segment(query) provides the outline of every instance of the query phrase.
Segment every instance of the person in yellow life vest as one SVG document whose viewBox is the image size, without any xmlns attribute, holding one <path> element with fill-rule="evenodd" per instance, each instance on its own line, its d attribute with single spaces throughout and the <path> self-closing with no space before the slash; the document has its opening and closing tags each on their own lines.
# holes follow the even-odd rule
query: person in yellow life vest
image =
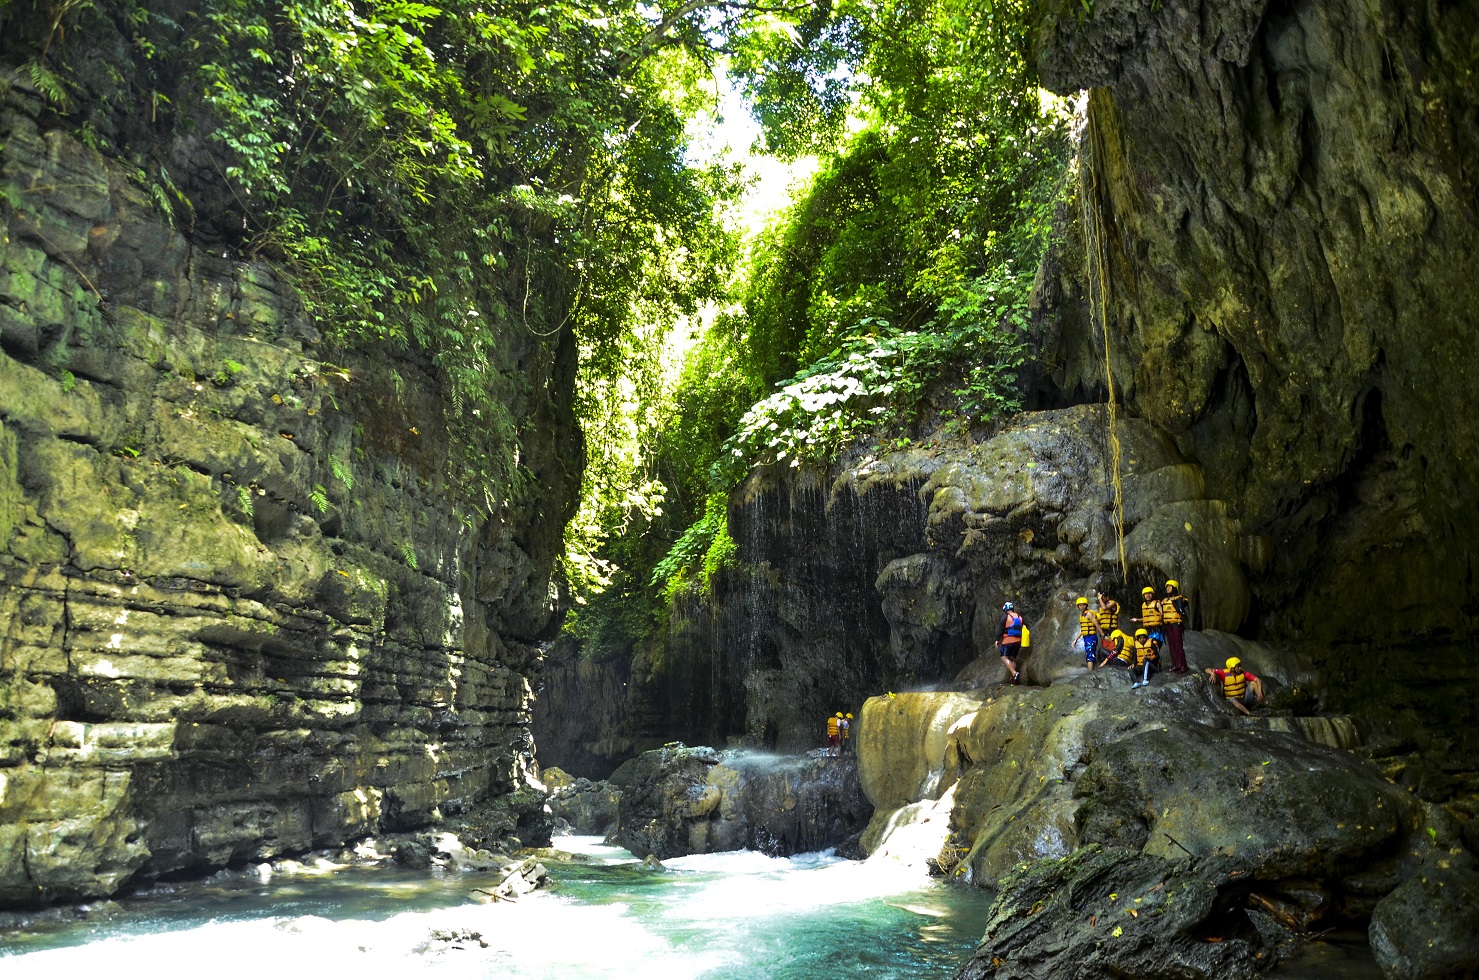
<svg viewBox="0 0 1479 980">
<path fill-rule="evenodd" d="M 1102 635 L 1097 612 L 1090 609 L 1088 597 L 1081 596 L 1076 599 L 1079 621 L 1079 635 L 1084 650 L 1087 667 L 1092 671 L 1097 666 L 1099 642 Z"/>
<path fill-rule="evenodd" d="M 1123 633 L 1119 628 L 1120 603 L 1111 599 L 1104 591 L 1099 591 L 1097 595 L 1098 601 L 1098 616 L 1101 629 L 1100 649 L 1105 655 L 1103 660 L 1108 661 L 1110 657 L 1123 652 L 1130 641 L 1130 637 Z M 1128 656 L 1124 662 L 1129 663 Z"/>
<path fill-rule="evenodd" d="M 1144 627 L 1136 630 L 1133 647 L 1135 659 L 1133 671 L 1141 673 L 1141 679 L 1131 685 L 1133 689 L 1148 686 L 1151 674 L 1159 668 L 1159 652 L 1160 644 Z"/>
<path fill-rule="evenodd" d="M 1187 673 L 1189 669 L 1185 657 L 1183 645 L 1183 628 L 1189 614 L 1189 601 L 1179 593 L 1179 582 L 1174 579 L 1167 579 L 1165 586 L 1165 595 L 1160 601 L 1163 628 L 1172 663 L 1172 671 L 1179 674 Z"/>
<path fill-rule="evenodd" d="M 841 723 L 841 744 L 842 754 L 848 754 L 851 750 L 851 736 L 854 717 L 852 713 L 847 713 Z"/>
<path fill-rule="evenodd" d="M 828 755 L 833 758 L 840 754 L 841 729 L 843 718 L 842 712 L 838 712 L 834 715 L 828 716 L 826 724 L 828 743 Z"/>
<path fill-rule="evenodd" d="M 1131 619 L 1148 631 L 1150 636 L 1159 643 L 1163 641 L 1161 630 L 1163 620 L 1160 602 L 1155 597 L 1153 588 L 1148 586 L 1142 589 L 1142 595 L 1143 599 L 1141 616 Z"/>
<path fill-rule="evenodd" d="M 1225 699 L 1244 715 L 1251 715 L 1250 709 L 1260 706 L 1264 700 L 1264 690 L 1261 678 L 1242 669 L 1240 657 L 1229 657 L 1225 663 L 1225 669 L 1207 668 L 1205 672 L 1221 685 L 1222 692 Z"/>
</svg>

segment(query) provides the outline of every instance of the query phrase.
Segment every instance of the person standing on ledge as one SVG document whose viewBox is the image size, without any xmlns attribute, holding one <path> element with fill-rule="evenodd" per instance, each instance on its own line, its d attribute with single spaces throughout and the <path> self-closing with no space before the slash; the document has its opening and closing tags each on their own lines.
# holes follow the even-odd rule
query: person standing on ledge
<svg viewBox="0 0 1479 980">
<path fill-rule="evenodd" d="M 827 717 L 826 727 L 828 743 L 828 757 L 837 757 L 840 752 L 841 723 L 843 719 L 841 711 Z"/>
<path fill-rule="evenodd" d="M 1076 600 L 1079 617 L 1080 633 L 1088 669 L 1092 671 L 1097 665 L 1099 643 L 1102 635 L 1098 613 L 1090 609 L 1088 597 L 1080 596 Z"/>
<path fill-rule="evenodd" d="M 1018 664 L 1021 648 L 1023 625 L 1022 617 L 1017 614 L 1011 601 L 1007 601 L 1002 606 L 1004 614 L 999 630 L 999 635 L 997 644 L 1001 660 L 1011 673 L 1011 684 L 1016 685 L 1020 684 L 1020 672 Z"/>
<path fill-rule="evenodd" d="M 1155 597 L 1153 587 L 1147 586 L 1142 589 L 1143 600 L 1141 616 L 1132 618 L 1133 622 L 1139 623 L 1157 643 L 1162 642 L 1162 614 L 1160 602 Z"/>
<path fill-rule="evenodd" d="M 842 754 L 848 754 L 852 751 L 851 732 L 854 717 L 852 713 L 847 713 L 841 723 L 841 746 Z"/>
<path fill-rule="evenodd" d="M 1183 625 L 1188 617 L 1189 601 L 1179 593 L 1179 582 L 1174 579 L 1167 579 L 1165 586 L 1166 595 L 1160 602 L 1162 618 L 1167 645 L 1171 654 L 1172 671 L 1178 674 L 1184 674 L 1188 672 L 1183 645 Z"/>
</svg>

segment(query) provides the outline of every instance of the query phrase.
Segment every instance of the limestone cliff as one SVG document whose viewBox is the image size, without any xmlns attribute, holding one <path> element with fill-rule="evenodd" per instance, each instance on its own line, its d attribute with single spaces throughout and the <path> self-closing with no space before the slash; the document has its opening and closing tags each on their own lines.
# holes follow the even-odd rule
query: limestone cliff
<svg viewBox="0 0 1479 980">
<path fill-rule="evenodd" d="M 509 356 L 527 376 L 528 399 L 511 410 L 531 425 L 520 451 L 542 490 L 484 521 L 463 519 L 444 477 L 446 456 L 436 375 L 412 356 L 329 351 L 279 272 L 171 227 L 127 169 L 78 142 L 17 85 L 1 107 L 0 209 L 0 905 L 105 894 L 134 878 L 324 846 L 378 829 L 415 827 L 517 787 L 529 756 L 530 678 L 556 615 L 549 572 L 578 480 L 579 442 L 567 407 L 574 369 L 573 344 L 509 337 Z"/>
<path fill-rule="evenodd" d="M 1105 321 L 1113 378 L 1129 412 L 1163 427 L 1206 475 L 1210 496 L 1227 500 L 1247 528 L 1272 543 L 1270 567 L 1252 581 L 1265 631 L 1323 646 L 1432 644 L 1473 638 L 1479 610 L 1474 572 L 1479 546 L 1479 426 L 1473 419 L 1479 378 L 1471 369 L 1474 309 L 1479 302 L 1479 132 L 1478 13 L 1473 5 L 1327 0 L 1144 3 L 1137 0 L 1041 0 L 1035 4 L 1035 56 L 1045 85 L 1061 93 L 1089 90 L 1081 194 L 1061 260 L 1045 267 L 1038 292 L 1047 330 L 1044 355 L 1062 396 L 1102 399 L 1105 388 Z M 1103 300 L 1105 318 L 1088 311 Z"/>
</svg>

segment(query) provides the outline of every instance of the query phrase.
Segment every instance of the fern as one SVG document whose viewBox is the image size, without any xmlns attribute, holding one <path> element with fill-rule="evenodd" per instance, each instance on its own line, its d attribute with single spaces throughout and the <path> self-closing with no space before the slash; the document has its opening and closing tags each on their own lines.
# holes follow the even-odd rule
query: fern
<svg viewBox="0 0 1479 980">
<path fill-rule="evenodd" d="M 322 514 L 327 511 L 329 502 L 324 486 L 320 484 L 316 484 L 314 488 L 309 494 L 309 500 Z"/>
<path fill-rule="evenodd" d="M 414 570 L 419 570 L 418 562 L 416 552 L 410 543 L 402 543 L 401 547 L 402 555 L 408 567 Z"/>
<path fill-rule="evenodd" d="M 254 510 L 252 498 L 252 492 L 250 488 L 245 486 L 237 486 L 237 492 L 238 500 L 241 508 L 249 518 L 254 516 Z"/>
<path fill-rule="evenodd" d="M 328 458 L 330 468 L 333 476 L 349 490 L 354 490 L 354 478 L 352 470 L 346 462 L 334 454 L 330 454 Z"/>
</svg>

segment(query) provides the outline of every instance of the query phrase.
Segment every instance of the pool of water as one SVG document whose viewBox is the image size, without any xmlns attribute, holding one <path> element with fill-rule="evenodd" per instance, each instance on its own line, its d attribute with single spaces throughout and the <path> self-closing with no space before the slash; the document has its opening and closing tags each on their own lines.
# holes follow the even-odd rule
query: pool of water
<svg viewBox="0 0 1479 980">
<path fill-rule="evenodd" d="M 661 870 L 644 870 L 632 855 L 591 838 L 564 838 L 555 842 L 594 863 L 548 865 L 555 885 L 512 903 L 470 904 L 467 892 L 482 882 L 464 873 L 394 869 L 309 870 L 262 880 L 247 874 L 221 875 L 207 881 L 159 886 L 121 901 L 88 907 L 0 933 L 0 975 L 9 980 L 28 978 L 205 976 L 286 978 L 315 976 L 398 977 L 435 971 L 437 978 L 796 978 L 835 975 L 884 978 L 949 977 L 961 966 L 980 937 L 989 900 L 981 893 L 918 878 L 917 873 L 838 859 L 824 853 L 780 859 L 745 852 L 673 859 Z"/>
</svg>

